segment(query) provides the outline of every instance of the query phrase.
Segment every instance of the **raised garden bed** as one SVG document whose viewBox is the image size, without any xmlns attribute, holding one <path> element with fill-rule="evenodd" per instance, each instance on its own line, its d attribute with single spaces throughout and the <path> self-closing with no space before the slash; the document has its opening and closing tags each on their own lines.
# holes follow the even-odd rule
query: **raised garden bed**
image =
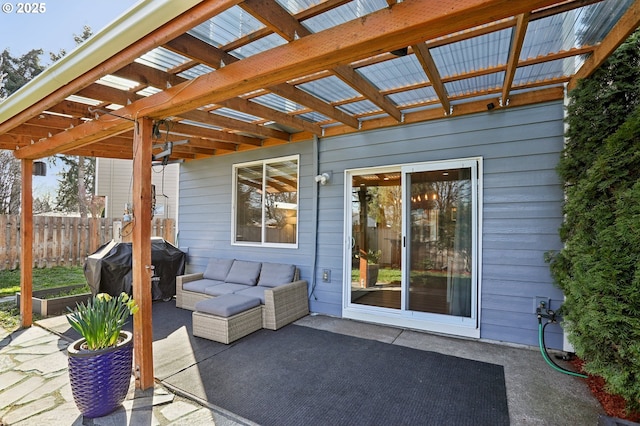
<svg viewBox="0 0 640 426">
<path fill-rule="evenodd" d="M 75 308 L 77 302 L 86 302 L 91 296 L 90 292 L 77 293 L 78 290 L 86 287 L 85 285 L 74 285 L 70 286 L 33 291 L 32 298 L 32 312 L 43 317 L 65 314 L 68 312 L 67 307 Z M 20 299 L 21 295 L 18 291 L 16 294 L 16 302 L 19 307 Z"/>
</svg>

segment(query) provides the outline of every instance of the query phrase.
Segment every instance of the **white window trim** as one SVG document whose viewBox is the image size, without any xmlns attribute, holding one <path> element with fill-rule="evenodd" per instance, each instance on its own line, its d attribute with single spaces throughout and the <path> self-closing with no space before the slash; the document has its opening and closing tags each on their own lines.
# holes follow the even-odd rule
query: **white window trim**
<svg viewBox="0 0 640 426">
<path fill-rule="evenodd" d="M 233 164 L 232 169 L 233 178 L 232 183 L 231 234 L 230 241 L 233 246 L 265 247 L 282 248 L 298 248 L 300 221 L 299 209 L 300 181 L 300 155 L 292 155 L 290 156 L 278 157 L 241 163 Z M 264 242 L 265 237 L 264 204 L 265 197 L 263 197 L 262 206 L 262 217 L 261 242 L 254 242 L 236 241 L 237 231 L 236 213 L 237 205 L 237 170 L 242 167 L 261 164 L 263 168 L 263 191 L 266 180 L 265 171 L 266 165 L 289 160 L 295 160 L 297 165 L 297 177 L 296 204 L 298 210 L 295 243 L 276 243 Z"/>
<path fill-rule="evenodd" d="M 350 303 L 350 293 L 347 285 L 343 284 L 342 293 L 342 317 L 344 318 L 427 331 L 442 333 L 472 338 L 480 338 L 481 333 L 482 291 L 482 254 L 483 246 L 482 242 L 483 228 L 483 180 L 484 174 L 482 157 L 467 157 L 445 160 L 438 160 L 415 163 L 407 163 L 374 167 L 368 167 L 352 169 L 346 169 L 344 175 L 344 208 L 345 214 L 343 234 L 344 256 L 343 283 L 350 282 L 350 270 L 346 267 L 348 258 L 351 254 L 351 247 L 349 221 L 346 215 L 351 211 L 351 197 L 350 192 L 352 175 L 388 171 L 401 171 L 403 167 L 432 165 L 437 168 L 439 164 L 460 163 L 471 161 L 476 162 L 477 172 L 476 188 L 475 188 L 477 207 L 475 222 L 476 230 L 476 257 L 474 261 L 477 272 L 476 314 L 474 324 L 466 324 L 456 323 L 455 318 L 449 318 L 409 311 L 400 312 L 392 309 L 359 305 Z"/>
</svg>

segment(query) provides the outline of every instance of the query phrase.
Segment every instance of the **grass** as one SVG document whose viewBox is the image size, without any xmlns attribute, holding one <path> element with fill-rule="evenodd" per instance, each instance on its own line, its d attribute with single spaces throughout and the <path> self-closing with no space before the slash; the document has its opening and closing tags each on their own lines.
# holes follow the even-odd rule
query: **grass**
<svg viewBox="0 0 640 426">
<path fill-rule="evenodd" d="M 76 267 L 67 267 L 37 268 L 33 269 L 33 291 L 79 284 L 85 284 L 86 280 L 81 265 Z M 5 270 L 0 272 L 0 297 L 13 295 L 20 290 L 20 270 Z"/>
<path fill-rule="evenodd" d="M 86 284 L 82 266 L 76 267 L 65 267 L 39 268 L 33 269 L 32 277 L 34 291 L 71 285 Z M 16 330 L 20 324 L 20 315 L 18 307 L 14 301 L 0 302 L 0 327 L 10 332 Z M 10 296 L 20 291 L 20 270 L 5 270 L 0 272 L 0 297 Z M 34 314 L 33 319 L 35 321 L 40 319 L 39 315 Z"/>
<path fill-rule="evenodd" d="M 379 268 L 378 281 L 380 283 L 400 283 L 402 276 L 400 268 Z M 428 277 L 447 277 L 447 271 L 412 271 L 411 276 L 414 281 L 424 280 Z M 359 281 L 359 269 L 355 268 L 351 271 L 352 281 Z"/>
</svg>

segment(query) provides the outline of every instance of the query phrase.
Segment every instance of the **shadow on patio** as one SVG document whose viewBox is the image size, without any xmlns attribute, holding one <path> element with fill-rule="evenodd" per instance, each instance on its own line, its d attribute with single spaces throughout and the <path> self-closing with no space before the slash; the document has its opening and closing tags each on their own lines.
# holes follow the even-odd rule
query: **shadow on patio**
<svg viewBox="0 0 640 426">
<path fill-rule="evenodd" d="M 530 348 L 516 347 L 448 337 L 324 316 L 308 316 L 277 331 L 261 330 L 231 344 L 227 345 L 192 336 L 191 311 L 175 308 L 175 301 L 153 303 L 154 374 L 158 382 L 171 391 L 225 415 L 239 424 L 381 424 L 522 424 L 553 425 L 596 424 L 602 410 L 582 380 L 555 372 L 546 365 L 539 352 Z M 80 338 L 68 325 L 64 316 L 40 320 L 37 325 L 73 340 Z"/>
</svg>

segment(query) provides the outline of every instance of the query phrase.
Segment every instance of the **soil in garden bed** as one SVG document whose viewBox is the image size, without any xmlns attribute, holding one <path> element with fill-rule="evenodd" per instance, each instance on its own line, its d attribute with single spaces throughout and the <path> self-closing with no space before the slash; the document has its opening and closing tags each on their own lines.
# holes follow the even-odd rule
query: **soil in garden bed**
<svg viewBox="0 0 640 426">
<path fill-rule="evenodd" d="M 576 370 L 588 375 L 587 384 L 591 392 L 598 400 L 602 406 L 605 412 L 608 416 L 622 419 L 634 422 L 640 422 L 640 412 L 636 412 L 628 413 L 626 410 L 626 401 L 620 395 L 613 395 L 606 391 L 605 386 L 605 382 L 602 377 L 589 375 L 582 370 L 583 361 L 576 357 L 571 362 Z"/>
</svg>

